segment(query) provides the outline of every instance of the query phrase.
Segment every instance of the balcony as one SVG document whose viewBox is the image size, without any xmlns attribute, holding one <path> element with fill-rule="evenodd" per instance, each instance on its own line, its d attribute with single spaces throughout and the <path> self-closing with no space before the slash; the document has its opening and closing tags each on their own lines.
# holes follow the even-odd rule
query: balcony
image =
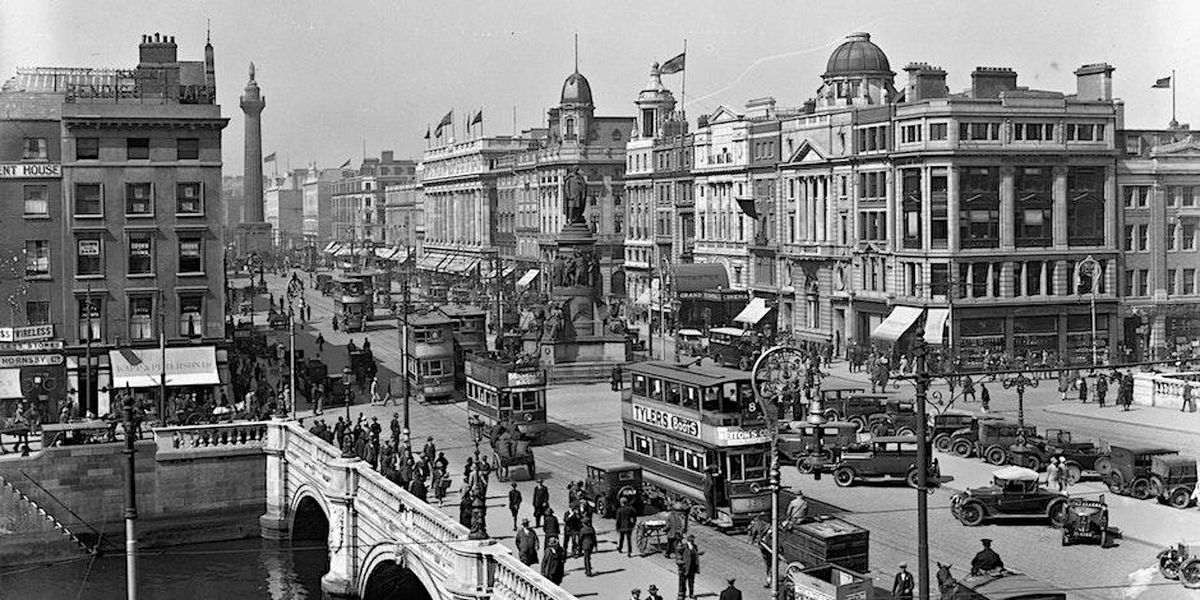
<svg viewBox="0 0 1200 600">
<path fill-rule="evenodd" d="M 973 239 L 964 239 L 960 240 L 960 249 L 978 249 L 999 248 L 999 238 L 975 238 Z"/>
<path fill-rule="evenodd" d="M 1023 248 L 1031 247 L 1036 248 L 1052 247 L 1052 237 L 1017 237 L 1015 240 L 1015 246 Z"/>
</svg>

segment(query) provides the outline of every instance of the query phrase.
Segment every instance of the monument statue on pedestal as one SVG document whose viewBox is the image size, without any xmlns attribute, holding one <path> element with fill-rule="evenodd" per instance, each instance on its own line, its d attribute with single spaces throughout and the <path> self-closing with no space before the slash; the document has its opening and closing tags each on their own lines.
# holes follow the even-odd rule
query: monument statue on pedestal
<svg viewBox="0 0 1200 600">
<path fill-rule="evenodd" d="M 587 182 L 580 170 L 574 169 L 564 178 L 564 211 L 568 224 L 586 224 L 585 214 L 587 197 Z"/>
</svg>

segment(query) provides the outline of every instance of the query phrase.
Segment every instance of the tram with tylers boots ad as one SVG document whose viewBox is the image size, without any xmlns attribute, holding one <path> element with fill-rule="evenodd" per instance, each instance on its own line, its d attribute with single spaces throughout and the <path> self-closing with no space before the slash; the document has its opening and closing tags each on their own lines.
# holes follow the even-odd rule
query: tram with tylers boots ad
<svg viewBox="0 0 1200 600">
<path fill-rule="evenodd" d="M 651 361 L 630 365 L 630 384 L 622 393 L 622 417 L 625 460 L 643 468 L 647 504 L 660 508 L 683 503 L 694 518 L 709 521 L 719 529 L 745 525 L 755 514 L 770 510 L 770 497 L 767 491 L 769 440 L 766 425 L 757 411 L 745 408 L 756 401 L 749 372 L 714 366 Z"/>
</svg>

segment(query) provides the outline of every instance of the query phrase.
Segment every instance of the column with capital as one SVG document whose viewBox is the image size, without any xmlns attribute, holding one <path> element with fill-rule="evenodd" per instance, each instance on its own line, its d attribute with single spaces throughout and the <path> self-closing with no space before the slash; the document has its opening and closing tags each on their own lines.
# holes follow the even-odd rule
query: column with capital
<svg viewBox="0 0 1200 600">
<path fill-rule="evenodd" d="M 1015 168 L 1011 166 L 1003 166 L 1000 171 L 999 217 L 1000 229 L 1000 248 L 1002 252 L 1006 251 L 1010 252 L 1015 249 L 1015 232 L 1017 226 L 1015 212 L 1015 192 L 1014 188 Z"/>
</svg>

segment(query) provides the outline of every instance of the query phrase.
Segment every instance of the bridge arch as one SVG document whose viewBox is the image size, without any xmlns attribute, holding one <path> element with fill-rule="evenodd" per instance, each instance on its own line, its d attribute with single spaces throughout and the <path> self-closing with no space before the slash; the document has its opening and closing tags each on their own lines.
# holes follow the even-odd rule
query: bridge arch
<svg viewBox="0 0 1200 600">
<path fill-rule="evenodd" d="M 309 539 L 320 540 L 327 543 L 330 523 L 330 509 L 323 495 L 306 484 L 298 489 L 289 505 L 288 516 L 288 531 L 292 539 Z"/>
<path fill-rule="evenodd" d="M 439 589 L 427 567 L 412 553 L 406 552 L 402 544 L 389 543 L 378 545 L 371 549 L 363 563 L 359 580 L 358 596 L 363 600 L 384 600 L 394 598 L 403 598 L 407 600 L 435 600 L 440 597 L 436 594 Z"/>
</svg>

